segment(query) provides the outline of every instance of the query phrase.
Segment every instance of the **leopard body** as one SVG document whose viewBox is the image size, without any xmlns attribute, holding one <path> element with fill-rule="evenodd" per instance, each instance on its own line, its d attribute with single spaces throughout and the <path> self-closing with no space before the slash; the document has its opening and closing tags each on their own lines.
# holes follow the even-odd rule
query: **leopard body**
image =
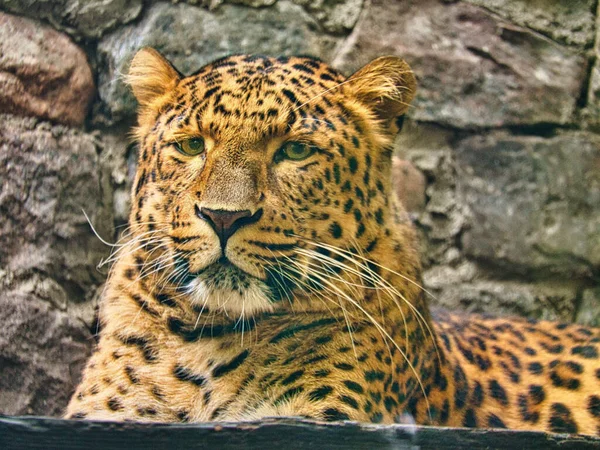
<svg viewBox="0 0 600 450">
<path fill-rule="evenodd" d="M 65 414 L 70 418 L 182 422 L 259 419 L 268 416 L 301 416 L 325 421 L 350 420 L 379 423 L 414 421 L 419 424 L 523 429 L 600 434 L 600 331 L 572 324 L 429 311 L 412 225 L 392 193 L 390 180 L 392 143 L 416 89 L 414 76 L 404 61 L 392 57 L 378 58 L 348 78 L 316 58 L 231 56 L 209 64 L 190 76 L 183 76 L 157 52 L 143 48 L 131 63 L 129 81 L 140 104 L 138 129 L 139 165 L 133 188 L 129 238 L 120 247 L 102 299 L 100 340 Z M 237 226 L 226 235 L 205 213 L 226 214 Z M 180 144 L 194 138 L 204 146 L 198 155 L 182 154 Z M 298 153 L 281 153 L 291 141 Z"/>
</svg>

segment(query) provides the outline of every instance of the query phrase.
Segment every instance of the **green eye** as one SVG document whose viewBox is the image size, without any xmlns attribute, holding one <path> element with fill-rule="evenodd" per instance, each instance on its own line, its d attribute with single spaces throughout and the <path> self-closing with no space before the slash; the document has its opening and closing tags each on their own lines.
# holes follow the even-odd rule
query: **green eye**
<svg viewBox="0 0 600 450">
<path fill-rule="evenodd" d="M 205 143 L 204 138 L 198 137 L 196 138 L 192 138 L 184 140 L 175 144 L 178 150 L 182 153 L 189 156 L 197 156 L 205 151 Z"/>
<path fill-rule="evenodd" d="M 277 153 L 276 158 L 277 161 L 280 161 L 284 159 L 288 159 L 294 161 L 300 161 L 305 159 L 312 155 L 315 151 L 315 148 L 305 143 L 297 142 L 288 142 L 281 147 Z"/>
</svg>

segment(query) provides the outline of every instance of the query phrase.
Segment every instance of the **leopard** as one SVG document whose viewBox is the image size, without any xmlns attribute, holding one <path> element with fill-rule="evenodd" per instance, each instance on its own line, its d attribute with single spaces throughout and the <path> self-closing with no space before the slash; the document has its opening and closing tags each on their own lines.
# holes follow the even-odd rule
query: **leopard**
<svg viewBox="0 0 600 450">
<path fill-rule="evenodd" d="M 351 421 L 381 424 L 412 423 L 437 426 L 526 430 L 600 435 L 600 329 L 582 325 L 523 318 L 445 311 L 430 307 L 430 296 L 424 287 L 416 227 L 392 188 L 391 174 L 395 140 L 417 90 L 417 80 L 409 65 L 397 56 L 381 56 L 348 76 L 315 57 L 297 56 L 230 55 L 208 64 L 186 76 L 156 50 L 143 47 L 132 59 L 127 80 L 139 105 L 137 126 L 133 132 L 138 148 L 138 166 L 133 185 L 129 229 L 116 246 L 100 304 L 98 342 L 64 414 L 70 419 L 151 422 L 257 421 L 267 417 L 292 416 L 327 422 Z"/>
</svg>

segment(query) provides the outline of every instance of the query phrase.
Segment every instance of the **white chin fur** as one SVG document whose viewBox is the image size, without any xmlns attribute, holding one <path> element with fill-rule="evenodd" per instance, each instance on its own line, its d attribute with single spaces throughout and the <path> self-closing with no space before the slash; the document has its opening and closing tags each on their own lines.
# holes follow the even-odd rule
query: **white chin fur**
<svg viewBox="0 0 600 450">
<path fill-rule="evenodd" d="M 238 290 L 232 290 L 221 287 L 211 286 L 210 281 L 196 278 L 186 286 L 186 291 L 190 295 L 192 303 L 199 306 L 200 308 L 204 307 L 211 312 L 223 312 L 226 316 L 241 317 L 250 317 L 259 313 L 268 312 L 273 312 L 273 306 L 269 299 L 266 287 L 257 281 L 250 282 L 250 286 L 244 289 L 241 294 Z"/>
</svg>

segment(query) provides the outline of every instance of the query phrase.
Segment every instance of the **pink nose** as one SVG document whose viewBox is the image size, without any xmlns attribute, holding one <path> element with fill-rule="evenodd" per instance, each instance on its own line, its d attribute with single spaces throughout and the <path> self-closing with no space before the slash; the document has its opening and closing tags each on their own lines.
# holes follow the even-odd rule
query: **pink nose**
<svg viewBox="0 0 600 450">
<path fill-rule="evenodd" d="M 222 249 L 224 249 L 228 239 L 241 227 L 257 222 L 262 215 L 262 209 L 260 209 L 253 214 L 250 210 L 233 211 L 225 210 L 215 210 L 196 206 L 196 213 L 198 217 L 208 222 L 217 234 L 220 240 Z"/>
</svg>

